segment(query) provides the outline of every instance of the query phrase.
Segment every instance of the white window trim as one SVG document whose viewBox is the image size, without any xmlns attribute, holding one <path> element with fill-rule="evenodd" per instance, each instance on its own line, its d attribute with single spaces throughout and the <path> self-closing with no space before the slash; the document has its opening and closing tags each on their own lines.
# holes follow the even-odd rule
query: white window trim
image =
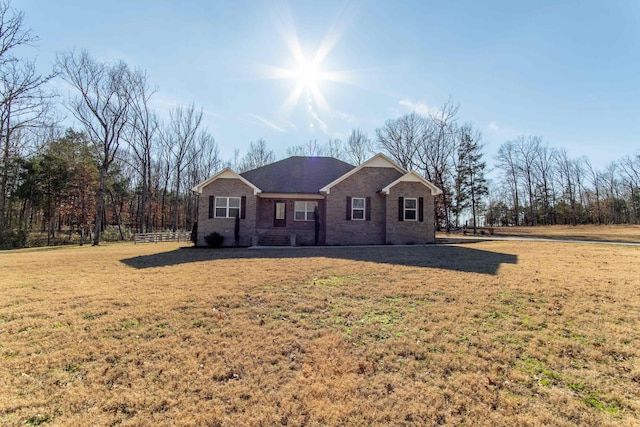
<svg viewBox="0 0 640 427">
<path fill-rule="evenodd" d="M 241 197 L 228 197 L 222 196 L 220 197 L 216 196 L 214 203 L 214 218 L 235 218 L 235 215 L 230 217 L 230 209 L 238 209 L 239 214 L 241 214 L 242 205 L 241 202 Z M 230 204 L 231 199 L 238 199 L 238 207 L 231 207 Z M 225 216 L 218 216 L 218 209 L 225 209 Z M 223 200 L 226 199 L 226 203 L 223 207 L 218 205 L 218 200 Z"/>
<path fill-rule="evenodd" d="M 366 220 L 366 198 L 360 197 L 352 197 L 351 200 L 351 220 Z M 362 200 L 363 204 L 362 202 L 363 207 L 361 208 L 354 208 L 355 204 L 354 201 L 357 200 Z M 353 215 L 355 211 L 362 211 L 362 218 L 357 218 Z"/>
<path fill-rule="evenodd" d="M 404 198 L 403 215 L 404 221 L 418 221 L 418 199 L 416 198 Z M 408 201 L 411 200 L 415 201 L 415 208 L 407 208 L 407 201 Z M 407 211 L 414 211 L 415 213 L 415 218 L 411 219 L 412 218 L 407 218 Z"/>
<path fill-rule="evenodd" d="M 318 203 L 314 201 L 294 201 L 294 221 L 303 222 L 310 221 L 314 220 L 313 216 L 315 209 L 318 205 Z M 299 212 L 305 212 L 305 219 L 298 219 L 296 214 Z M 297 210 L 296 205 L 300 203 L 304 205 L 304 210 Z M 311 211 L 307 210 L 309 205 L 313 206 L 312 207 Z"/>
</svg>

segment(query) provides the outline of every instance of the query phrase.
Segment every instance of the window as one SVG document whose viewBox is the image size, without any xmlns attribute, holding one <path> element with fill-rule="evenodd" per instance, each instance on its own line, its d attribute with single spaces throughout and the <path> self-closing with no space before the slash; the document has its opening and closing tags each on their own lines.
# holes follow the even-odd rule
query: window
<svg viewBox="0 0 640 427">
<path fill-rule="evenodd" d="M 351 209 L 351 220 L 365 220 L 365 216 L 366 198 L 357 198 L 353 197 L 351 200 L 352 204 Z"/>
<path fill-rule="evenodd" d="M 314 212 L 317 206 L 317 202 L 303 201 L 296 201 L 294 208 L 294 217 L 295 221 L 310 221 L 314 220 Z"/>
<path fill-rule="evenodd" d="M 215 218 L 234 218 L 240 215 L 241 201 L 241 197 L 215 197 Z"/>
<path fill-rule="evenodd" d="M 356 197 L 346 196 L 346 220 L 349 221 L 354 220 L 371 221 L 371 197 Z"/>
<path fill-rule="evenodd" d="M 404 198 L 404 221 L 414 221 L 418 220 L 417 215 L 418 208 L 417 199 L 413 198 Z"/>
<path fill-rule="evenodd" d="M 278 220 L 285 220 L 286 218 L 286 203 L 284 202 L 276 202 L 275 205 L 275 219 Z"/>
</svg>

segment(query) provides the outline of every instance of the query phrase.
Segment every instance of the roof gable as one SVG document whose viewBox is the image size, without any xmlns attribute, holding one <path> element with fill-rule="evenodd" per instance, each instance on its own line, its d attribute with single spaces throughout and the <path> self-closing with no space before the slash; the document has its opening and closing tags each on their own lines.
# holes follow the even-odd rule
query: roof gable
<svg viewBox="0 0 640 427">
<path fill-rule="evenodd" d="M 354 166 L 334 158 L 328 157 L 311 157 L 293 156 L 256 169 L 244 172 L 240 175 L 257 186 L 265 193 L 286 193 L 307 194 L 318 193 L 323 186 L 350 171 Z"/>
<path fill-rule="evenodd" d="M 388 195 L 390 191 L 390 189 L 399 183 L 404 182 L 416 182 L 420 183 L 424 185 L 431 190 L 431 195 L 436 196 L 442 194 L 442 190 L 441 190 L 429 181 L 424 178 L 414 171 L 410 171 L 412 172 L 407 173 L 382 189 L 381 193 Z"/>
<path fill-rule="evenodd" d="M 232 170 L 231 168 L 227 167 L 217 174 L 208 179 L 192 188 L 192 191 L 201 194 L 203 190 L 203 188 L 218 179 L 238 179 L 253 189 L 255 196 L 263 191 L 259 188 L 249 181 L 243 177 Z"/>
<path fill-rule="evenodd" d="M 366 167 L 393 168 L 403 174 L 408 172 L 382 153 L 379 153 L 374 156 L 357 167 L 344 174 L 320 189 L 320 191 L 329 194 L 331 188 L 353 175 L 359 171 Z"/>
</svg>

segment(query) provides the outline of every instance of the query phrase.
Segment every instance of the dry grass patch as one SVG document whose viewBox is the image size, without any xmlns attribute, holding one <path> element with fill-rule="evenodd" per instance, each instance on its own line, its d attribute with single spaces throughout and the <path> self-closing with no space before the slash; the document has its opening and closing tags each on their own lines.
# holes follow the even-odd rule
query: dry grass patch
<svg viewBox="0 0 640 427">
<path fill-rule="evenodd" d="M 621 242 L 640 242 L 640 225 L 579 225 L 575 226 L 561 225 L 556 225 L 552 226 L 518 227 L 494 227 L 493 229 L 496 236 L 507 236 L 526 237 L 547 238 L 566 239 L 587 240 Z"/>
<path fill-rule="evenodd" d="M 488 242 L 454 246 L 278 249 L 265 251 L 185 249 L 169 244 L 42 249 L 0 253 L 0 424 L 5 425 L 282 425 L 637 425 L 640 409 L 639 248 L 555 243 Z"/>
</svg>

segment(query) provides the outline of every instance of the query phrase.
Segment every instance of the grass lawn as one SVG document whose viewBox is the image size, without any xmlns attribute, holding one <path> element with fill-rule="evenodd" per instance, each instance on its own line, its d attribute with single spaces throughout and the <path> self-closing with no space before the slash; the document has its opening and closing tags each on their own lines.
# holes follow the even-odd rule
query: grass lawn
<svg viewBox="0 0 640 427">
<path fill-rule="evenodd" d="M 506 237 L 524 237 L 579 240 L 609 241 L 614 242 L 635 242 L 640 243 L 640 225 L 579 225 L 575 226 L 565 225 L 555 225 L 551 226 L 541 226 L 529 227 L 525 226 L 515 227 L 492 227 L 495 236 Z M 445 233 L 438 233 L 438 237 L 445 238 L 449 236 Z M 487 228 L 483 228 L 483 232 L 488 233 Z M 472 230 L 467 232 L 472 233 Z"/>
<path fill-rule="evenodd" d="M 115 244 L 98 247 L 47 248 L 0 252 L 0 425 L 88 425 L 299 426 L 342 425 L 633 426 L 640 418 L 640 247 L 546 242 L 495 241 L 447 246 L 351 248 L 243 249 L 218 250 L 181 248 L 176 244 Z"/>
</svg>

